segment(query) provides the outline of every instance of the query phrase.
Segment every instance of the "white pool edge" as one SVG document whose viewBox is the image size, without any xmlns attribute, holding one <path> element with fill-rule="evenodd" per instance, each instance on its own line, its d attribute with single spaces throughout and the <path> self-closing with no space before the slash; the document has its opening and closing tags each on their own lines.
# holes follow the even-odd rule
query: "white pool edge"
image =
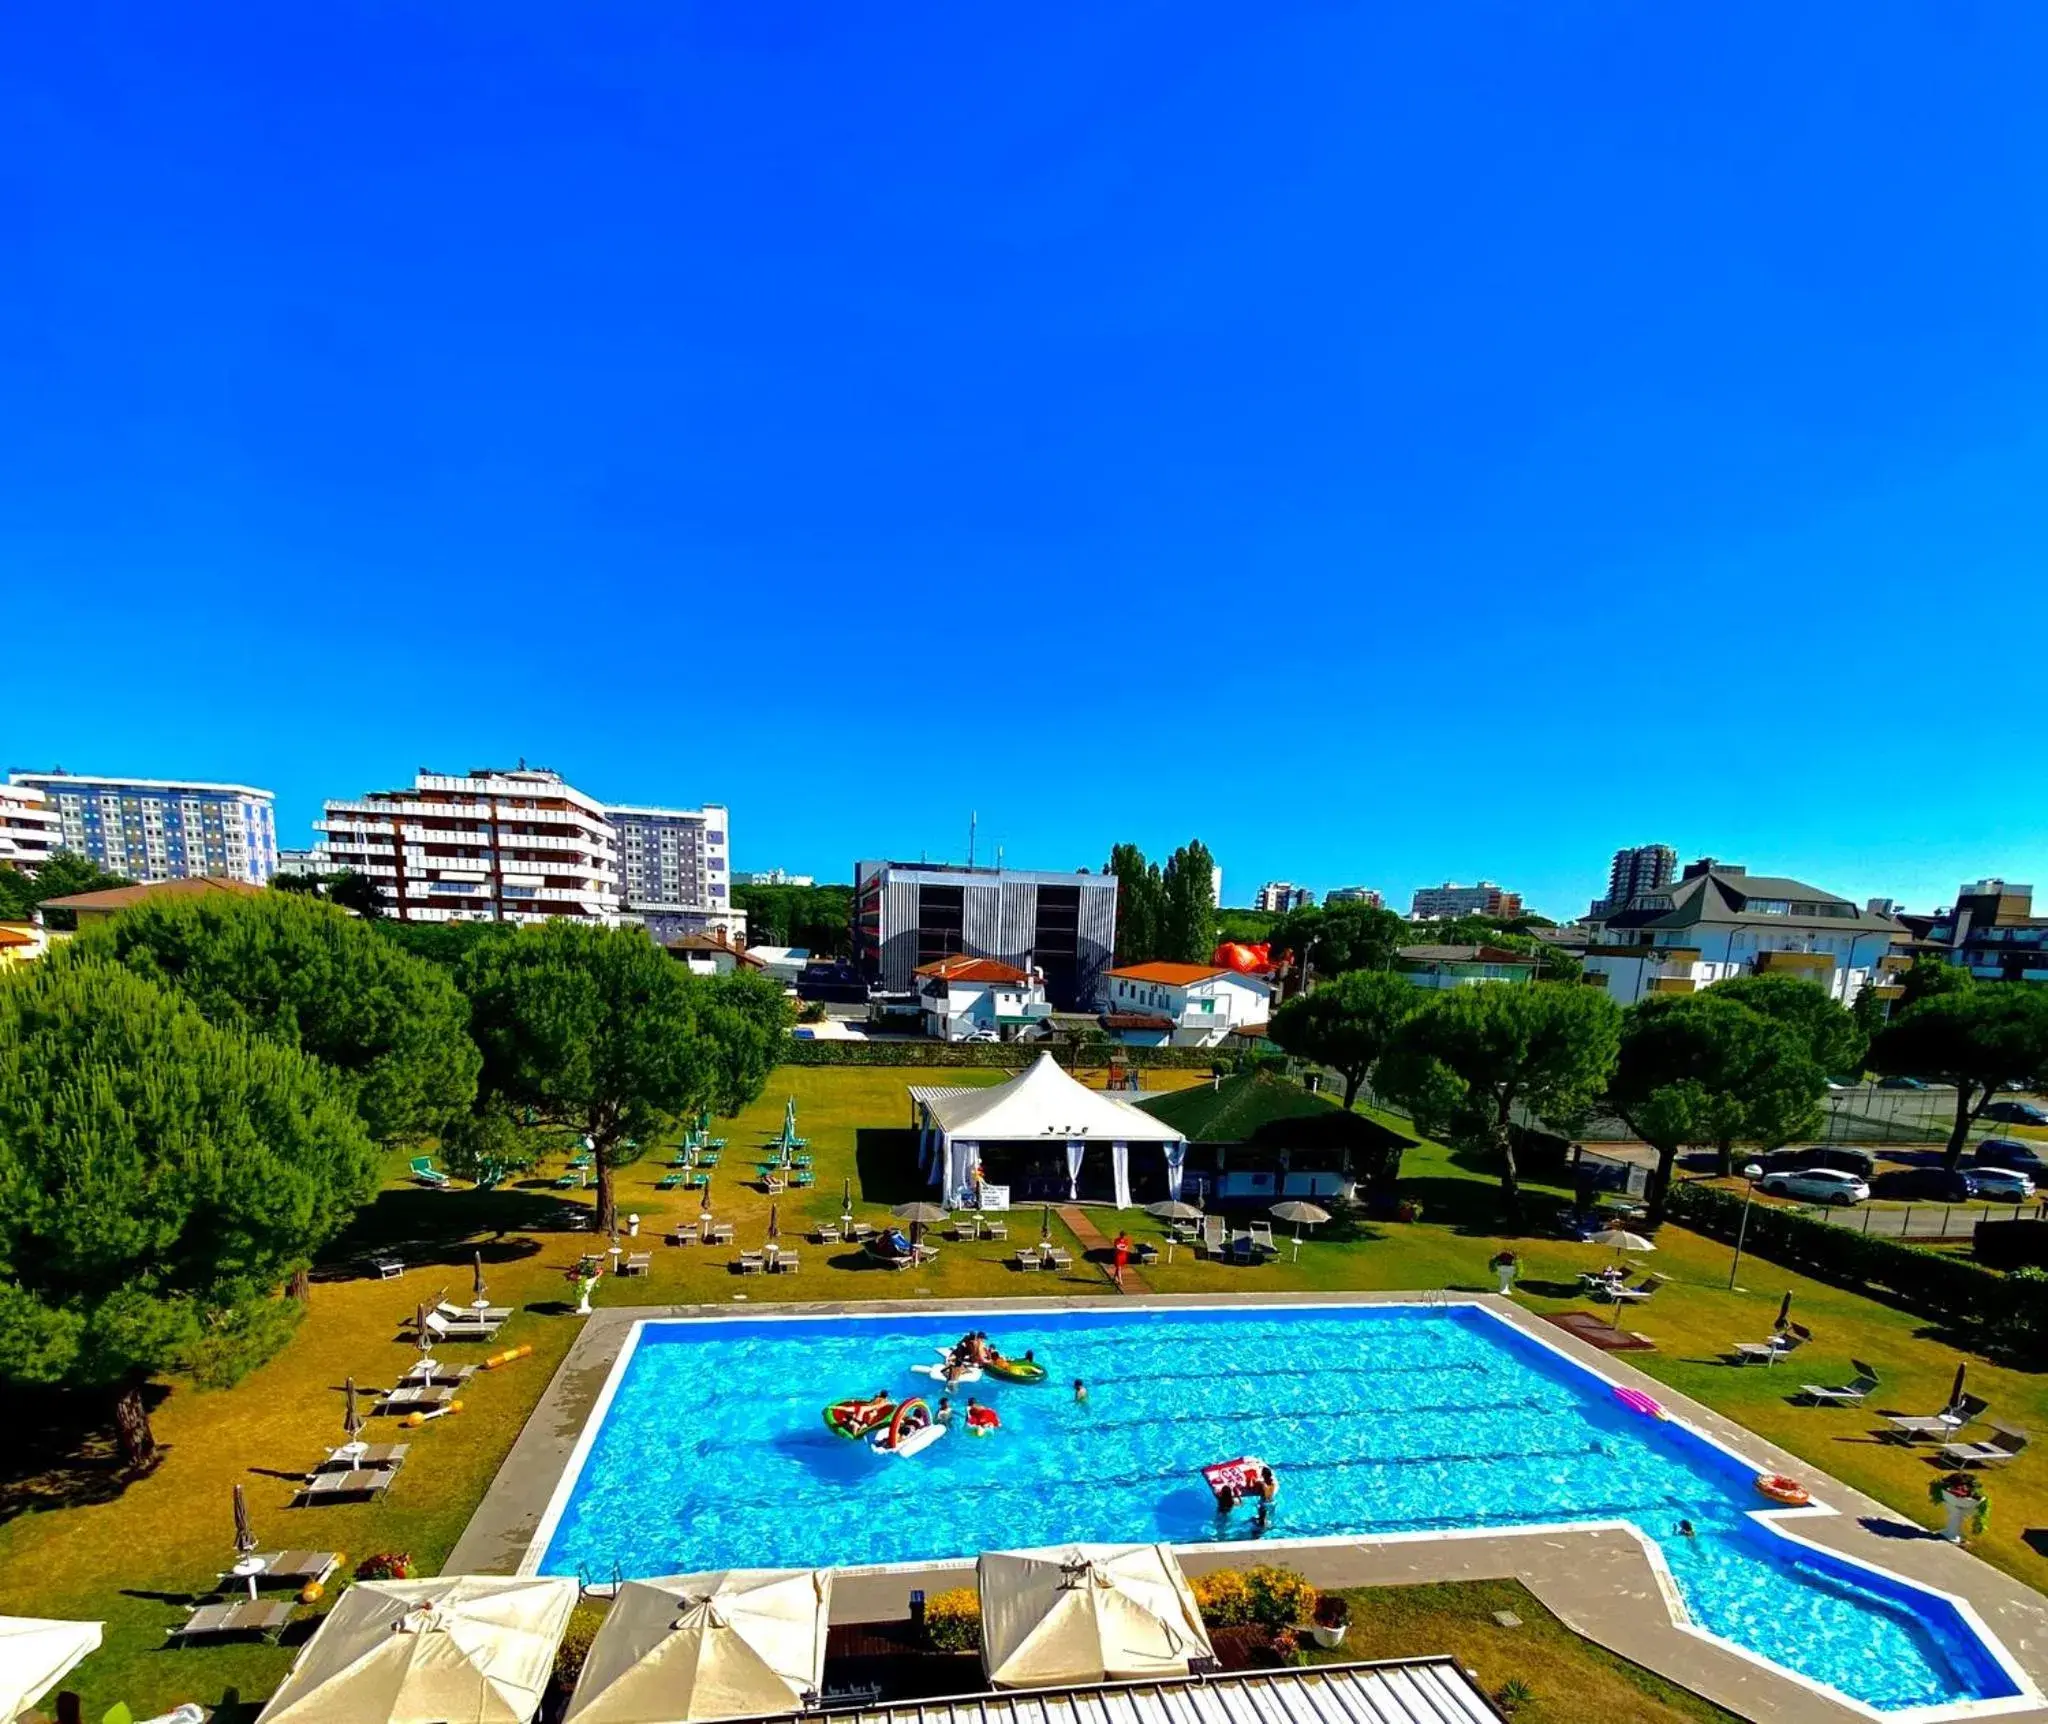
<svg viewBox="0 0 2048 1724">
<path fill-rule="evenodd" d="M 1880 1710 L 1699 1626 L 1692 1619 L 1658 1542 L 1630 1520 L 1586 1520 L 1503 1527 L 1432 1529 L 1370 1535 L 1206 1541 L 1178 1552 L 1252 1552 L 1619 1531 L 1636 1540 L 1648 1561 L 1673 1628 L 1879 1724 L 1943 1724 L 2008 1715 L 2042 1706 L 2045 1696 L 1967 1599 L 1803 1537 L 1782 1524 L 1787 1519 L 1833 1517 L 1841 1512 L 1818 1501 L 1804 1507 L 1750 1511 L 1750 1519 L 1791 1544 L 1867 1573 L 1890 1585 L 1945 1601 L 2019 1692 L 2009 1697 Z M 1003 1313 L 968 1301 L 887 1312 L 707 1308 L 633 1320 L 514 1573 L 536 1575 L 646 1328 L 729 1322 L 853 1322 L 954 1313 L 1000 1319 Z M 1471 1310 L 1549 1352 L 1563 1364 L 1610 1388 L 1629 1387 L 1559 1346 L 1519 1306 L 1503 1312 L 1482 1298 L 1453 1296 L 1410 1299 L 1201 1303 L 1136 1299 L 1123 1306 L 1079 1308 L 1088 1310 L 1231 1311 L 1264 1314 L 1286 1311 Z M 867 1576 L 975 1569 L 971 1558 L 833 1566 L 835 1574 Z M 1771 1470 L 1668 1408 L 1664 1419 L 1754 1474 Z M 1026 1302 L 1009 1307 L 1042 1315 L 1069 1314 L 1076 1307 Z"/>
</svg>

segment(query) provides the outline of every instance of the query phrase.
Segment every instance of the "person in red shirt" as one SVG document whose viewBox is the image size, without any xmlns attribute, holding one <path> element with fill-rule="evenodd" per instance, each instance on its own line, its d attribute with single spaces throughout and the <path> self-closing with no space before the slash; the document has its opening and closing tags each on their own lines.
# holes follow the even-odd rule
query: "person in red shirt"
<svg viewBox="0 0 2048 1724">
<path fill-rule="evenodd" d="M 1120 1231 L 1113 1243 L 1113 1279 L 1120 1291 L 1123 1287 L 1124 1275 L 1131 1249 L 1131 1241 L 1127 1232 Z"/>
</svg>

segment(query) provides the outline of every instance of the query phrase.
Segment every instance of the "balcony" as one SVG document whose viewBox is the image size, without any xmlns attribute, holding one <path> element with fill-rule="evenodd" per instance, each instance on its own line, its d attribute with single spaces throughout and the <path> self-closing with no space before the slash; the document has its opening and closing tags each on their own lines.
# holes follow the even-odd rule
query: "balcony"
<svg viewBox="0 0 2048 1724">
<path fill-rule="evenodd" d="M 1782 973 L 1811 979 L 1821 974 L 1831 975 L 1837 961 L 1832 953 L 1772 949 L 1761 951 L 1756 954 L 1755 967 L 1758 974 Z"/>
</svg>

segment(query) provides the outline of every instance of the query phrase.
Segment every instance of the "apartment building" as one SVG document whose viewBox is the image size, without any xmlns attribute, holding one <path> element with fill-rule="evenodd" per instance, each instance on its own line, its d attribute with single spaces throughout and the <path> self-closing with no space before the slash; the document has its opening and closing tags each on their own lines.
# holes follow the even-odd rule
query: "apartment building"
<svg viewBox="0 0 2048 1724">
<path fill-rule="evenodd" d="M 1637 896 L 1667 890 L 1677 875 L 1677 853 L 1671 846 L 1658 844 L 1619 848 L 1612 857 L 1606 896 L 1591 903 L 1589 915 L 1597 917 L 1622 908 Z"/>
<path fill-rule="evenodd" d="M 31 873 L 63 847 L 61 814 L 40 789 L 26 784 L 0 784 L 0 867 Z"/>
<path fill-rule="evenodd" d="M 644 922 L 656 939 L 666 944 L 691 936 L 724 935 L 731 944 L 745 945 L 745 917 L 731 905 L 730 826 L 728 809 L 718 805 L 689 809 L 610 804 L 604 811 L 616 839 L 620 886 L 627 916 Z"/>
<path fill-rule="evenodd" d="M 1521 915 L 1523 906 L 1520 894 L 1504 890 L 1494 883 L 1482 881 L 1469 887 L 1448 881 L 1438 887 L 1417 889 L 1413 895 L 1410 914 L 1413 919 L 1440 919 L 1471 915 L 1511 918 Z"/>
<path fill-rule="evenodd" d="M 315 823 L 331 868 L 354 870 L 374 881 L 388 915 L 410 921 L 484 920 L 535 923 L 559 916 L 617 923 L 623 913 L 617 839 L 603 805 L 547 769 L 478 769 L 459 776 L 420 771 L 411 787 L 370 793 L 359 799 L 326 803 L 322 820 Z"/>
<path fill-rule="evenodd" d="M 1345 903 L 1359 903 L 1375 909 L 1385 908 L 1383 894 L 1377 890 L 1358 886 L 1334 888 L 1325 894 L 1324 902 L 1327 907 Z"/>
<path fill-rule="evenodd" d="M 262 885 L 270 880 L 278 863 L 273 792 L 239 784 L 81 775 L 58 771 L 13 771 L 12 785 L 39 790 L 59 815 L 63 849 L 76 853 L 105 870 L 142 883 L 201 877 L 232 879 Z"/>
<path fill-rule="evenodd" d="M 1705 859 L 1686 866 L 1680 879 L 1665 890 L 1640 894 L 1595 924 L 1595 937 L 1584 951 L 1584 978 L 1625 1006 L 1651 993 L 1689 993 L 1730 977 L 1748 974 L 1785 974 L 1816 983 L 1847 1005 L 1868 985 L 1895 994 L 1894 971 L 1904 964 L 1908 930 L 1896 919 L 1861 908 L 1844 898 L 1789 878 L 1751 875 L 1743 867 Z"/>
<path fill-rule="evenodd" d="M 1955 904 L 1928 916 L 1906 916 L 1900 919 L 1918 939 L 1921 949 L 1968 969 L 1974 977 L 1988 981 L 2048 982 L 2048 918 L 2033 915 L 2033 886 L 1994 877 L 1959 886 Z"/>
<path fill-rule="evenodd" d="M 1286 913 L 1294 909 L 1312 906 L 1315 902 L 1314 892 L 1285 881 L 1270 881 L 1261 886 L 1255 897 L 1254 909 L 1263 912 Z"/>
<path fill-rule="evenodd" d="M 1112 874 L 1042 872 L 864 859 L 856 863 L 851 922 L 854 962 L 868 981 L 894 993 L 909 994 L 919 967 L 959 954 L 992 958 L 1017 969 L 1041 974 L 1048 999 L 1061 1010 L 1083 1009 L 1112 953 L 1116 920 L 1117 880 Z"/>
</svg>

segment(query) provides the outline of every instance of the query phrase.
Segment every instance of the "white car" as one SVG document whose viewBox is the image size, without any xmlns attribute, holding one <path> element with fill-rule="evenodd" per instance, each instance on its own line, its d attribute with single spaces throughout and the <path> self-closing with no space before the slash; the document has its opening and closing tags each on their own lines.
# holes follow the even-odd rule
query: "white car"
<svg viewBox="0 0 2048 1724">
<path fill-rule="evenodd" d="M 1868 1200 L 1871 1194 L 1869 1184 L 1852 1174 L 1825 1167 L 1768 1174 L 1759 1181 L 1759 1189 L 1772 1194 L 1821 1203 L 1848 1206 Z"/>
<path fill-rule="evenodd" d="M 2014 1170 L 1998 1167 L 1974 1166 L 1966 1170 L 1973 1195 L 1997 1201 L 2022 1202 L 2032 1197 L 2035 1190 L 2033 1182 L 2027 1175 Z"/>
</svg>

